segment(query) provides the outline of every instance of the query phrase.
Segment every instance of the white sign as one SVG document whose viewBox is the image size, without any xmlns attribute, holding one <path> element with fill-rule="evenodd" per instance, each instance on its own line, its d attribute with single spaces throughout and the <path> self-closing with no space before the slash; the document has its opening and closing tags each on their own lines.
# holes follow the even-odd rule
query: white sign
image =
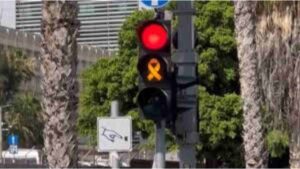
<svg viewBox="0 0 300 169">
<path fill-rule="evenodd" d="M 167 5 L 170 0 L 140 0 L 140 2 L 142 5 L 143 6 L 150 8 L 161 8 Z"/>
<path fill-rule="evenodd" d="M 18 150 L 18 146 L 16 145 L 9 145 L 9 152 L 12 154 L 17 154 Z"/>
<path fill-rule="evenodd" d="M 100 117 L 102 118 L 97 118 L 97 128 L 98 140 L 97 138 L 98 144 L 98 151 L 100 152 L 121 151 L 131 151 L 132 147 L 132 121 L 130 117 L 124 117 L 108 118 L 104 118 Z"/>
</svg>

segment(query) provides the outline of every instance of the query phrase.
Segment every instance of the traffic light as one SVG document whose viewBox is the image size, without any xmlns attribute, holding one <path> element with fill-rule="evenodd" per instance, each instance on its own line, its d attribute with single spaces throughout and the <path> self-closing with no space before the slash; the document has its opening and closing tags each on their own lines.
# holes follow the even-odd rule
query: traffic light
<svg viewBox="0 0 300 169">
<path fill-rule="evenodd" d="M 155 19 L 142 22 L 139 26 L 137 30 L 137 34 L 139 42 L 139 58 L 137 68 L 140 76 L 139 81 L 139 93 L 137 98 L 137 102 L 141 113 L 144 118 L 154 120 L 152 121 L 158 122 L 163 119 L 167 119 L 167 122 L 171 122 L 174 117 L 176 109 L 176 80 L 175 76 L 176 72 L 176 66 L 172 63 L 171 58 L 171 25 L 170 21 L 169 21 Z"/>
</svg>

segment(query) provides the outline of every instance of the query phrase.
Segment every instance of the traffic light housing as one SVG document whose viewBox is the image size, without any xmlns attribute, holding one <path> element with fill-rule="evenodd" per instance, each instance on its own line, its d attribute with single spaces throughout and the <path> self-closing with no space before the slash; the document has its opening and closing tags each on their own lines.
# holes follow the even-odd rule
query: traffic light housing
<svg viewBox="0 0 300 169">
<path fill-rule="evenodd" d="M 142 116 L 147 119 L 153 120 L 154 122 L 158 122 L 163 119 L 166 119 L 168 125 L 168 122 L 172 122 L 175 117 L 176 111 L 176 66 L 172 63 L 171 58 L 171 44 L 172 40 L 171 35 L 171 22 L 169 21 L 155 19 L 145 21 L 140 24 L 137 30 L 138 41 L 139 45 L 139 56 L 137 68 L 139 73 L 139 93 L 137 98 L 137 102 Z"/>
</svg>

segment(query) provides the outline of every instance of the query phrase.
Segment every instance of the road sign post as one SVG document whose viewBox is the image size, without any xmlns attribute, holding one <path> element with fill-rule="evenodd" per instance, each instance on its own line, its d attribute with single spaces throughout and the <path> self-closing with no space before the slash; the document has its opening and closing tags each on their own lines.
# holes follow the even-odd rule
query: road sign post
<svg viewBox="0 0 300 169">
<path fill-rule="evenodd" d="M 120 159 L 118 153 L 120 151 L 131 151 L 132 149 L 132 121 L 131 117 L 119 117 L 119 105 L 118 101 L 113 101 L 111 105 L 111 117 L 102 117 L 97 119 L 97 130 L 98 151 L 101 152 L 109 152 L 110 154 L 110 164 L 112 168 L 120 168 L 121 162 L 120 164 Z"/>
<path fill-rule="evenodd" d="M 119 155 L 117 151 L 112 151 L 111 153 L 110 151 L 110 155 L 111 167 L 115 169 L 121 168 L 120 167 L 120 159 Z M 117 101 L 112 101 L 111 106 L 111 115 L 112 119 L 114 117 L 118 117 L 119 115 L 119 102 Z"/>
<path fill-rule="evenodd" d="M 153 168 L 165 168 L 165 150 L 166 152 L 165 143 L 165 120 L 163 120 L 159 123 L 156 123 L 156 136 L 155 141 L 156 139 L 155 146 L 155 154 L 153 162 Z"/>
<path fill-rule="evenodd" d="M 176 132 L 177 140 L 179 144 L 180 148 L 179 153 L 180 164 L 180 168 L 196 168 L 196 145 L 198 141 L 199 134 L 198 133 L 198 110 L 197 89 L 196 85 L 179 90 L 177 94 L 177 108 L 182 112 L 178 112 L 176 122 Z M 177 80 L 178 84 L 188 84 L 197 81 L 197 59 L 196 54 L 194 50 L 194 44 L 195 40 L 193 20 L 193 15 L 192 0 L 188 0 L 184 1 L 177 1 L 177 8 L 175 12 L 178 16 L 178 49 L 175 53 L 174 62 L 177 64 L 178 68 Z"/>
</svg>

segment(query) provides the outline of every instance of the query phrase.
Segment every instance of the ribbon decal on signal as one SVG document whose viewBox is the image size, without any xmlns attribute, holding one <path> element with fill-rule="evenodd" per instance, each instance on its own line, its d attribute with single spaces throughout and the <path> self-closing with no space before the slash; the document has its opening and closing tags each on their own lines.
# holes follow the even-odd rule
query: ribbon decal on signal
<svg viewBox="0 0 300 169">
<path fill-rule="evenodd" d="M 159 81 L 162 79 L 162 76 L 158 73 L 161 68 L 161 66 L 159 62 L 156 58 L 152 58 L 148 63 L 148 67 L 149 73 L 147 77 L 148 80 L 151 81 L 155 78 L 158 82 Z"/>
</svg>

